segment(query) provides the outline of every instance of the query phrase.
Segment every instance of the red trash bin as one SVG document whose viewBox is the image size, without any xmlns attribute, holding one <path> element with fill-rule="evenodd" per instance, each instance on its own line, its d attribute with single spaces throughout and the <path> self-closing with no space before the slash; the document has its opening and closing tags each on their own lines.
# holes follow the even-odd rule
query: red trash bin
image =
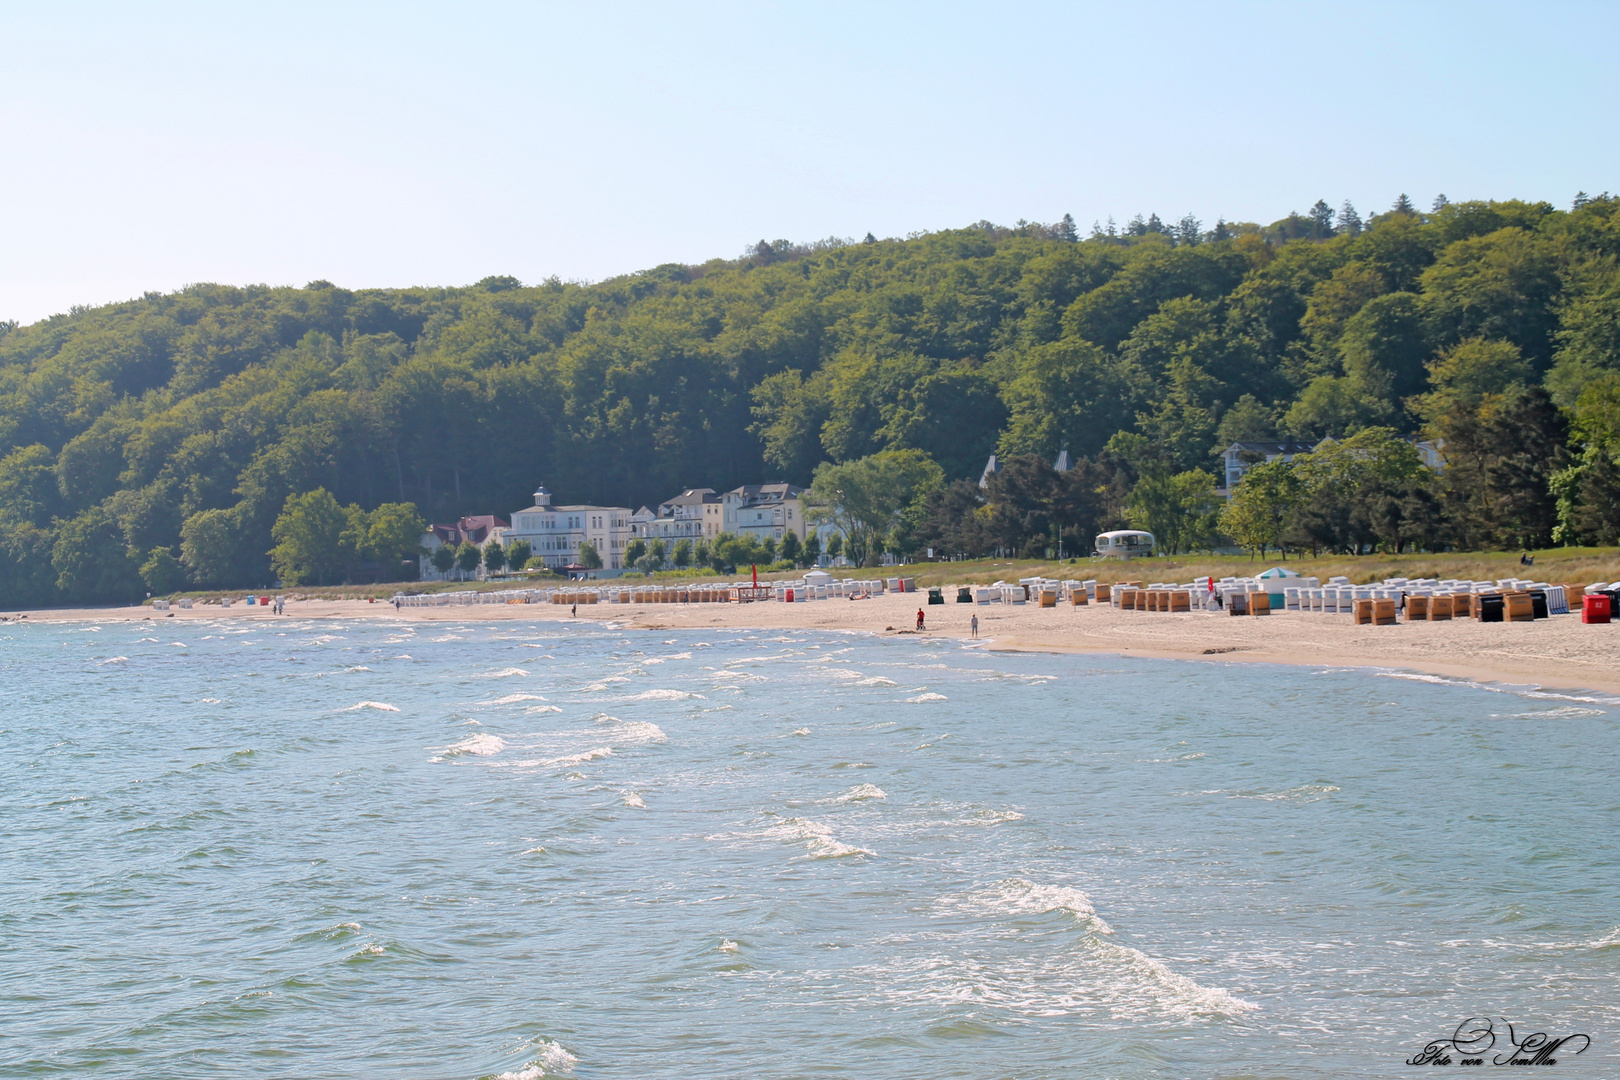
<svg viewBox="0 0 1620 1080">
<path fill-rule="evenodd" d="M 1583 596 L 1582 613 L 1582 622 L 1588 624 L 1610 623 L 1611 619 L 1611 602 L 1608 595 L 1601 593 L 1590 593 Z"/>
</svg>

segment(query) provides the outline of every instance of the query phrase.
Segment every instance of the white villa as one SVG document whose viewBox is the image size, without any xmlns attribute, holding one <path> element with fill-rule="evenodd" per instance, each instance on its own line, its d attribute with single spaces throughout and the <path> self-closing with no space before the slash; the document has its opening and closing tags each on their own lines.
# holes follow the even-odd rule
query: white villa
<svg viewBox="0 0 1620 1080">
<path fill-rule="evenodd" d="M 1270 441 L 1245 441 L 1235 442 L 1222 453 L 1224 487 L 1228 495 L 1238 486 L 1244 476 L 1253 465 L 1276 460 L 1292 461 L 1295 456 L 1311 452 L 1316 444 L 1301 442 L 1293 440 L 1274 440 Z"/>
<path fill-rule="evenodd" d="M 644 506 L 630 517 L 632 537 L 645 540 L 664 539 L 669 546 L 683 539 L 696 543 L 700 540 L 711 540 L 725 530 L 724 504 L 721 497 L 708 488 L 686 490 L 658 505 L 655 511 Z"/>
<path fill-rule="evenodd" d="M 759 540 L 769 538 L 780 540 L 788 530 L 794 532 L 801 542 L 807 538 L 808 530 L 801 499 L 804 489 L 785 483 L 743 485 L 721 495 L 723 530 L 738 536 L 751 536 Z"/>
<path fill-rule="evenodd" d="M 624 552 L 632 537 L 630 508 L 587 505 L 552 505 L 551 493 L 542 485 L 534 494 L 535 503 L 532 507 L 514 512 L 502 538 L 506 546 L 519 539 L 530 542 L 533 557 L 543 559 L 547 566 L 558 569 L 577 564 L 581 542 L 589 541 L 601 557 L 604 570 L 622 570 Z"/>
<path fill-rule="evenodd" d="M 1262 461 L 1269 462 L 1279 458 L 1291 462 L 1295 456 L 1334 444 L 1336 440 L 1329 436 L 1314 444 L 1289 440 L 1236 442 L 1222 452 L 1225 487 L 1224 493 L 1228 498 L 1250 468 Z M 1425 466 L 1433 472 L 1440 472 L 1445 468 L 1444 439 L 1432 440 L 1410 440 Z"/>
</svg>

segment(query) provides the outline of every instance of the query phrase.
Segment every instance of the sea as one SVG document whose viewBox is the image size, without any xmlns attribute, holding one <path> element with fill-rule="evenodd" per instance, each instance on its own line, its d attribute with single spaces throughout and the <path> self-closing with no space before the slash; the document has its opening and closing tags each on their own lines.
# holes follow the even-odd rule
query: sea
<svg viewBox="0 0 1620 1080">
<path fill-rule="evenodd" d="M 960 639 L 822 632 L 633 629 L 597 622 L 409 622 L 179 619 L 0 626 L 0 1077 L 196 1078 L 974 1078 L 1411 1077 L 1437 1062 L 1556 1060 L 1557 1075 L 1620 1077 L 1620 702 L 1601 694 L 1473 685 L 1409 672 L 1000 652 Z"/>
</svg>

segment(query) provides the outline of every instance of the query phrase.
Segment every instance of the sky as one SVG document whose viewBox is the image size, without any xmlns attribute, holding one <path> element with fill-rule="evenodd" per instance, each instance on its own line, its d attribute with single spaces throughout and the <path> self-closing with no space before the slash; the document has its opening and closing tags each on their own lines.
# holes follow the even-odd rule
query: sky
<svg viewBox="0 0 1620 1080">
<path fill-rule="evenodd" d="M 1423 209 L 1435 198 L 1528 198 L 1566 207 L 1578 191 L 1620 189 L 1615 114 L 1620 68 L 1612 59 L 1620 3 L 798 4 L 0 4 L 0 147 L 0 318 L 28 323 L 59 312 L 204 282 L 294 284 L 325 278 L 347 288 L 468 284 L 491 274 L 590 281 L 667 263 L 734 257 L 758 239 L 897 236 L 988 221 L 1126 220 L 1135 214 L 1269 222 L 1321 199 L 1375 213 L 1405 191 Z"/>
</svg>

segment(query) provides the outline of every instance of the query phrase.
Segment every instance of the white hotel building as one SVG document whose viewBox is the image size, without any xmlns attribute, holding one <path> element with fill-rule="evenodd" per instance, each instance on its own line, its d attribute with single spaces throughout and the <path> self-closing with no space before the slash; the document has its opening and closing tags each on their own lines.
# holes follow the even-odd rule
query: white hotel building
<svg viewBox="0 0 1620 1080">
<path fill-rule="evenodd" d="M 600 555 L 604 569 L 619 570 L 624 568 L 624 553 L 631 537 L 631 512 L 630 508 L 587 505 L 552 505 L 550 492 L 542 485 L 534 494 L 535 503 L 532 507 L 514 512 L 501 540 L 508 548 L 514 541 L 523 540 L 530 542 L 533 557 L 543 559 L 548 567 L 559 569 L 578 563 L 580 543 L 588 541 Z"/>
</svg>

